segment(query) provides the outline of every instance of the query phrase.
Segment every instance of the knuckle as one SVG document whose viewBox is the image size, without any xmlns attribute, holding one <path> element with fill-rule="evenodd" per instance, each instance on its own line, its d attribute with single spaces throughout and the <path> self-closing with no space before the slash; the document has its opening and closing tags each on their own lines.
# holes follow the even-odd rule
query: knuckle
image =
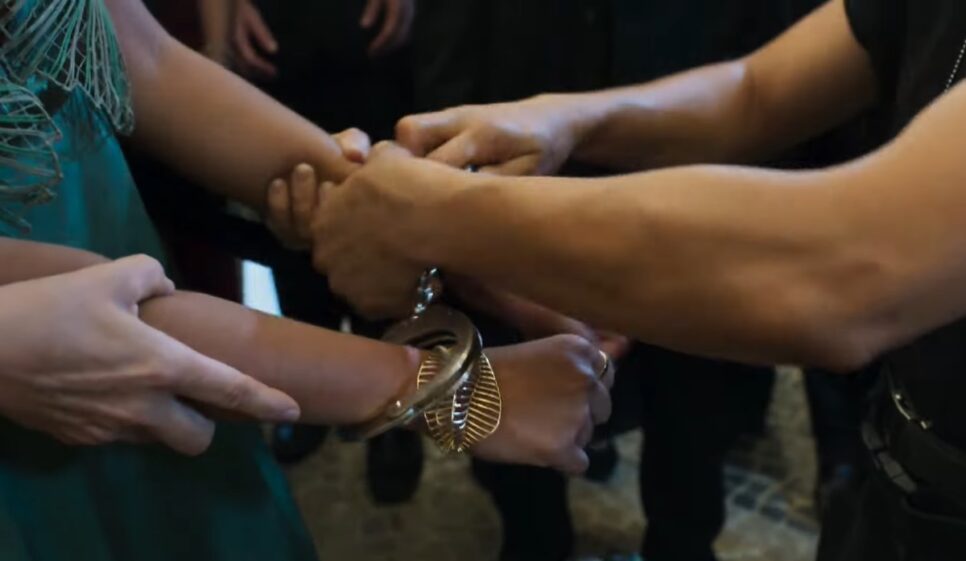
<svg viewBox="0 0 966 561">
<path fill-rule="evenodd" d="M 251 391 L 247 383 L 243 380 L 238 380 L 227 385 L 223 391 L 223 403 L 225 407 L 231 410 L 237 410 L 242 409 L 245 405 L 249 403 L 251 395 Z"/>
<path fill-rule="evenodd" d="M 562 334 L 558 336 L 560 346 L 567 354 L 569 359 L 578 364 L 593 356 L 595 351 L 593 345 L 585 338 L 576 334 Z"/>
<path fill-rule="evenodd" d="M 182 371 L 181 359 L 171 355 L 171 357 L 157 357 L 150 359 L 142 366 L 136 368 L 134 374 L 140 378 L 145 386 L 155 389 L 164 389 L 173 386 L 178 380 Z"/>
<path fill-rule="evenodd" d="M 419 132 L 419 118 L 415 116 L 406 116 L 399 120 L 396 125 L 395 130 L 397 138 L 410 138 Z"/>
</svg>

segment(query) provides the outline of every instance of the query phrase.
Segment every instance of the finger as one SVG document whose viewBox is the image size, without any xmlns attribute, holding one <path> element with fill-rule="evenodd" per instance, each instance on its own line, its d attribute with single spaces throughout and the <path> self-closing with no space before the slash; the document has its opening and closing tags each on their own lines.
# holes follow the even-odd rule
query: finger
<svg viewBox="0 0 966 561">
<path fill-rule="evenodd" d="M 594 371 L 599 382 L 603 384 L 606 390 L 612 387 L 616 369 L 616 365 L 609 355 L 601 350 L 597 350 L 594 360 Z"/>
<path fill-rule="evenodd" d="M 590 463 L 587 453 L 581 448 L 575 446 L 561 461 L 557 469 L 568 475 L 580 475 L 587 471 Z"/>
<path fill-rule="evenodd" d="M 285 244 L 293 244 L 298 237 L 293 226 L 292 205 L 291 197 L 287 182 L 277 178 L 269 186 L 267 202 L 266 224 L 273 234 Z"/>
<path fill-rule="evenodd" d="M 526 155 L 511 160 L 501 164 L 484 166 L 480 168 L 480 172 L 494 175 L 507 176 L 516 176 L 535 175 L 540 173 L 539 167 L 540 159 L 538 155 Z"/>
<path fill-rule="evenodd" d="M 291 397 L 252 378 L 227 365 L 184 347 L 181 358 L 177 362 L 180 366 L 174 377 L 171 389 L 180 396 L 232 412 L 238 413 L 264 422 L 294 422 L 300 415 L 299 406 Z"/>
<path fill-rule="evenodd" d="M 405 44 L 409 41 L 416 15 L 415 5 L 412 1 L 402 1 L 402 13 L 401 20 L 396 37 L 396 46 L 401 46 Z"/>
<path fill-rule="evenodd" d="M 295 232 L 301 240 L 307 240 L 311 238 L 311 225 L 318 203 L 318 187 L 314 168 L 307 164 L 300 164 L 293 170 L 291 185 L 292 213 Z"/>
<path fill-rule="evenodd" d="M 396 141 L 418 158 L 425 156 L 456 136 L 461 132 L 461 127 L 454 111 L 443 111 L 439 112 L 408 116 L 398 122 L 396 128 Z"/>
<path fill-rule="evenodd" d="M 441 146 L 426 156 L 428 159 L 454 167 L 462 169 L 471 164 L 480 164 L 476 161 L 478 149 L 476 141 L 469 132 L 464 132 Z"/>
<path fill-rule="evenodd" d="M 412 154 L 405 148 L 393 142 L 387 141 L 383 141 L 376 144 L 371 150 L 369 156 L 368 161 L 371 162 L 384 158 L 412 157 Z"/>
<path fill-rule="evenodd" d="M 249 22 L 251 32 L 260 47 L 267 52 L 273 54 L 278 51 L 278 44 L 272 32 L 264 20 L 260 11 L 253 6 L 251 6 L 248 12 Z"/>
<path fill-rule="evenodd" d="M 375 23 L 382 8 L 383 0 L 369 0 L 366 4 L 360 20 L 360 26 L 365 29 L 371 28 Z"/>
<path fill-rule="evenodd" d="M 174 292 L 175 288 L 174 284 L 166 275 L 163 267 L 157 260 L 145 255 L 134 255 L 117 260 L 105 266 L 104 271 L 109 276 L 109 280 L 115 287 L 115 295 L 127 306 L 135 306 L 142 301 L 155 297 L 170 295 Z"/>
<path fill-rule="evenodd" d="M 320 202 L 324 202 L 329 195 L 331 191 L 338 187 L 334 182 L 328 181 L 324 181 L 319 187 L 319 196 Z"/>
<path fill-rule="evenodd" d="M 596 425 L 602 424 L 610 418 L 612 411 L 612 400 L 607 386 L 603 383 L 599 381 L 594 381 L 589 396 L 589 402 L 592 422 Z"/>
<path fill-rule="evenodd" d="M 355 127 L 334 135 L 334 137 L 340 147 L 344 157 L 353 162 L 358 163 L 364 163 L 368 157 L 371 149 L 371 141 L 368 135 Z"/>
<path fill-rule="evenodd" d="M 275 76 L 276 72 L 275 66 L 259 55 L 252 44 L 247 26 L 241 24 L 236 28 L 235 37 L 235 45 L 239 60 L 244 69 L 248 72 L 271 77 Z"/>
<path fill-rule="evenodd" d="M 400 22 L 400 6 L 398 0 L 387 0 L 384 4 L 383 24 L 379 33 L 369 46 L 369 55 L 376 56 L 388 51 L 392 43 L 394 36 L 398 30 Z"/>
<path fill-rule="evenodd" d="M 160 402 L 153 413 L 148 429 L 149 433 L 158 441 L 179 453 L 190 456 L 197 456 L 206 451 L 212 442 L 215 430 L 215 423 L 193 409 L 173 398 L 167 398 Z"/>
<path fill-rule="evenodd" d="M 591 419 L 588 417 L 578 432 L 575 441 L 576 445 L 585 450 L 591 442 L 595 431 L 595 426 Z"/>
<path fill-rule="evenodd" d="M 625 356 L 631 347 L 631 341 L 627 337 L 606 333 L 598 334 L 598 343 L 602 351 L 606 352 L 611 358 L 614 361 L 618 360 Z"/>
<path fill-rule="evenodd" d="M 395 27 L 385 49 L 386 52 L 395 51 L 405 44 L 408 40 L 415 13 L 411 1 L 407 0 L 390 0 L 398 5 L 398 11 L 399 13 Z"/>
</svg>

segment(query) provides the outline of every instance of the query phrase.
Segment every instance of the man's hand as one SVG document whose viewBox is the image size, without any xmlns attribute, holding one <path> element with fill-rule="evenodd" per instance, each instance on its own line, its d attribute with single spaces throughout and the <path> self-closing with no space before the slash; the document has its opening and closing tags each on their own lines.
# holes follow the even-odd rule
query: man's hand
<svg viewBox="0 0 966 561">
<path fill-rule="evenodd" d="M 405 44 L 409 39 L 415 15 L 415 0 L 368 0 L 361 19 L 360 24 L 364 29 L 372 29 L 381 20 L 381 26 L 377 35 L 370 44 L 369 49 L 370 56 L 377 57 L 393 51 Z"/>
<path fill-rule="evenodd" d="M 515 346 L 487 350 L 501 389 L 503 410 L 500 427 L 491 437 L 479 443 L 472 451 L 475 456 L 492 461 L 525 464 L 552 468 L 571 474 L 580 474 L 588 468 L 588 459 L 584 449 L 591 440 L 595 425 L 605 422 L 611 414 L 609 390 L 613 382 L 613 368 L 604 371 L 604 358 L 593 344 L 577 336 L 564 335 Z"/>
<path fill-rule="evenodd" d="M 432 235 L 431 224 L 420 223 L 417 211 L 453 194 L 461 183 L 473 179 L 475 175 L 446 167 L 427 160 L 414 158 L 405 150 L 391 143 L 381 143 L 372 150 L 367 164 L 354 173 L 340 186 L 324 186 L 322 202 L 313 225 L 313 260 L 316 270 L 328 276 L 332 291 L 347 299 L 362 315 L 372 319 L 402 317 L 412 311 L 418 278 L 428 264 L 415 262 L 410 255 L 419 248 L 399 246 L 397 234 L 405 230 L 428 236 Z"/>
<path fill-rule="evenodd" d="M 267 194 L 265 224 L 286 248 L 294 250 L 304 250 L 310 248 L 312 242 L 311 225 L 322 199 L 322 191 L 318 175 L 313 167 L 305 162 L 296 166 L 287 178 L 277 178 L 270 183 Z M 371 148 L 369 136 L 355 127 L 334 135 L 333 136 L 346 160 L 355 164 L 365 163 Z"/>
<path fill-rule="evenodd" d="M 236 0 L 236 4 L 232 28 L 232 34 L 235 55 L 233 61 L 239 72 L 247 76 L 266 78 L 274 78 L 277 74 L 277 67 L 262 54 L 275 54 L 278 50 L 278 43 L 259 11 L 250 0 Z"/>
<path fill-rule="evenodd" d="M 397 142 L 417 156 L 422 156 L 458 168 L 477 165 L 480 171 L 504 175 L 552 175 L 565 163 L 586 131 L 583 125 L 580 105 L 573 96 L 545 95 L 517 102 L 475 106 L 464 106 L 438 112 L 405 117 L 396 125 Z"/>
<path fill-rule="evenodd" d="M 518 330 L 526 341 L 565 334 L 577 335 L 593 343 L 615 360 L 620 358 L 628 351 L 630 344 L 628 338 L 617 334 L 596 330 L 584 323 L 569 316 L 508 292 L 495 290 L 466 277 L 447 276 L 447 289 L 457 295 L 461 303 L 470 308 L 498 317 Z"/>
<path fill-rule="evenodd" d="M 122 442 L 159 441 L 179 452 L 192 455 L 203 453 L 212 441 L 215 424 L 192 406 L 190 402 L 267 421 L 296 421 L 300 407 L 290 397 L 201 354 L 142 322 L 138 317 L 139 302 L 173 293 L 174 287 L 157 261 L 140 255 L 62 275 L 0 287 L 0 330 L 5 334 L 0 353 L 0 414 L 21 425 L 48 434 L 69 445 L 95 445 Z"/>
</svg>

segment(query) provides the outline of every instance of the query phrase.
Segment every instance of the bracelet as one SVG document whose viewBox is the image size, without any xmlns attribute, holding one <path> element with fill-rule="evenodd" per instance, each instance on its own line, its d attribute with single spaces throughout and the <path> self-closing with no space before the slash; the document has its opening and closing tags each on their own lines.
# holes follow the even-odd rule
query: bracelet
<svg viewBox="0 0 966 561">
<path fill-rule="evenodd" d="M 370 421 L 341 428 L 339 432 L 342 437 L 349 440 L 359 440 L 371 438 L 392 429 L 412 422 L 438 402 L 450 399 L 470 376 L 482 350 L 482 343 L 479 332 L 464 314 L 443 306 L 432 306 L 422 314 L 408 319 L 392 327 L 383 337 L 384 341 L 431 351 L 420 367 L 420 372 L 428 382 L 417 386 L 417 390 L 410 396 L 394 401 L 378 416 Z"/>
<path fill-rule="evenodd" d="M 479 359 L 475 364 L 470 377 L 459 387 L 450 400 L 441 400 L 424 413 L 424 419 L 430 436 L 442 451 L 448 452 L 463 453 L 468 451 L 476 444 L 492 435 L 499 428 L 502 412 L 502 399 L 495 373 L 489 360 L 485 354 L 481 354 Z M 421 371 L 416 384 L 421 385 L 432 381 L 433 371 Z"/>
<path fill-rule="evenodd" d="M 369 421 L 340 429 L 340 433 L 345 439 L 356 440 L 371 438 L 396 427 L 408 424 L 422 415 L 430 436 L 443 451 L 461 453 L 493 434 L 499 426 L 502 412 L 502 400 L 498 383 L 490 361 L 482 352 L 482 341 L 478 330 L 464 314 L 444 306 L 434 305 L 443 290 L 439 270 L 429 269 L 421 276 L 416 294 L 416 303 L 412 317 L 391 327 L 382 338 L 387 342 L 410 346 L 429 351 L 419 367 L 415 394 L 391 403 L 383 413 Z"/>
</svg>

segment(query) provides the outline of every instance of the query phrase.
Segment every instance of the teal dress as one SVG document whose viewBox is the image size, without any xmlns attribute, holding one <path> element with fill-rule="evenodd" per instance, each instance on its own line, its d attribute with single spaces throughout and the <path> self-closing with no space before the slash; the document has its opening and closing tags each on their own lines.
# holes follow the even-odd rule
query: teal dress
<svg viewBox="0 0 966 561">
<path fill-rule="evenodd" d="M 211 448 L 199 458 L 185 458 L 158 446 L 113 445 L 95 448 L 69 447 L 0 419 L 0 561 L 163 561 L 186 560 L 224 561 L 265 560 L 306 561 L 315 559 L 314 549 L 282 474 L 271 457 L 256 426 L 220 424 Z M 0 225 L 10 235 L 91 250 L 113 258 L 143 252 L 161 258 L 160 244 L 129 174 L 114 133 L 131 127 L 123 70 L 102 0 L 0 0 Z M 83 64 L 113 67 L 113 73 L 99 72 L 108 83 L 89 83 L 98 72 L 63 73 L 63 45 L 71 44 L 56 35 L 72 33 L 98 43 L 82 43 Z M 42 63 L 23 66 L 33 50 L 48 50 Z M 31 41 L 31 34 L 43 33 L 50 41 Z M 53 23 L 37 18 L 58 17 Z"/>
</svg>

